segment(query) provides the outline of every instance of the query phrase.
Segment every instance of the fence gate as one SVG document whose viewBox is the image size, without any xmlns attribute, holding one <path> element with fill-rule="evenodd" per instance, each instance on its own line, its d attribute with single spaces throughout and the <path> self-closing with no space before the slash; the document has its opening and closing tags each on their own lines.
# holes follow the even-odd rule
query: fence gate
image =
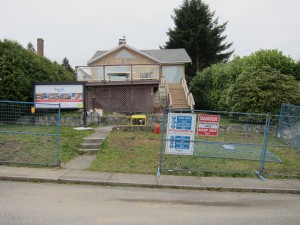
<svg viewBox="0 0 300 225">
<path fill-rule="evenodd" d="M 161 144 L 160 155 L 159 172 L 184 172 L 193 173 L 197 172 L 206 173 L 217 173 L 254 174 L 255 170 L 260 177 L 269 173 L 271 168 L 275 168 L 275 174 L 279 174 L 285 170 L 283 160 L 287 158 L 285 153 L 287 148 L 291 147 L 278 136 L 278 120 L 276 116 L 265 114 L 244 113 L 224 112 L 197 110 L 192 111 L 171 109 L 167 109 L 163 115 Z M 290 153 L 296 154 L 295 157 L 300 159 L 295 148 Z M 298 171 L 294 171 L 297 177 Z"/>
<path fill-rule="evenodd" d="M 60 166 L 59 152 L 60 132 L 60 108 L 59 104 L 45 104 L 29 102 L 0 101 L 0 163 L 21 164 L 51 166 Z"/>
</svg>

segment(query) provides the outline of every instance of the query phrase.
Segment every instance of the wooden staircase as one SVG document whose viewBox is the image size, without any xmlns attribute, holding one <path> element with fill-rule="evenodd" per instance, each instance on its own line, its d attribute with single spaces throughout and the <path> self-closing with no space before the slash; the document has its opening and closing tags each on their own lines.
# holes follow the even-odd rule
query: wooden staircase
<svg viewBox="0 0 300 225">
<path fill-rule="evenodd" d="M 190 109 L 190 107 L 186 98 L 184 90 L 181 84 L 182 83 L 168 83 L 169 92 L 170 92 L 172 100 L 172 106 L 170 107 L 175 108 L 186 109 Z"/>
</svg>

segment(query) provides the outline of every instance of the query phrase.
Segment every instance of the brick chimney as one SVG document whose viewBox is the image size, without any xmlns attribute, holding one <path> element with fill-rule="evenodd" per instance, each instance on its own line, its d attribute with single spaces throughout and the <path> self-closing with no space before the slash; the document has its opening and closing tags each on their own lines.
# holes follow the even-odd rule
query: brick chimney
<svg viewBox="0 0 300 225">
<path fill-rule="evenodd" d="M 38 38 L 37 41 L 37 55 L 38 55 L 43 57 L 44 55 L 44 40 L 42 38 Z"/>
<path fill-rule="evenodd" d="M 126 44 L 126 39 L 124 35 L 123 38 L 119 39 L 119 45 Z"/>
</svg>

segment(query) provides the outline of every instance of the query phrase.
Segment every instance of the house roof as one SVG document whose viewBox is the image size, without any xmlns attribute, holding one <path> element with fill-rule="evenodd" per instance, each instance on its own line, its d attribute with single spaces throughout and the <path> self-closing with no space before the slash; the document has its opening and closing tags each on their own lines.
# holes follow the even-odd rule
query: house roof
<svg viewBox="0 0 300 225">
<path fill-rule="evenodd" d="M 160 63 L 166 64 L 183 63 L 191 63 L 191 59 L 187 53 L 184 48 L 178 49 L 165 49 L 145 50 L 138 50 L 126 44 L 123 44 L 119 46 L 118 47 L 108 51 L 97 51 L 93 56 L 88 62 L 88 64 L 93 62 L 99 59 L 104 57 L 112 52 L 113 52 L 120 49 L 121 48 L 127 48 L 132 50 L 140 54 L 144 55 L 144 56 Z"/>
</svg>

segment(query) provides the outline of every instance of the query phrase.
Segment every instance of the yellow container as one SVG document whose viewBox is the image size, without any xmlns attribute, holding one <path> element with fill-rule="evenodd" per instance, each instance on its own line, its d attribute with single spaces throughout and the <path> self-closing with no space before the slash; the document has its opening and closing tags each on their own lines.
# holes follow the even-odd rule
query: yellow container
<svg viewBox="0 0 300 225">
<path fill-rule="evenodd" d="M 35 107 L 33 105 L 31 108 L 31 113 L 34 114 L 35 112 Z"/>
<path fill-rule="evenodd" d="M 146 126 L 146 115 L 132 115 L 131 118 L 131 125 L 134 126 Z"/>
</svg>

